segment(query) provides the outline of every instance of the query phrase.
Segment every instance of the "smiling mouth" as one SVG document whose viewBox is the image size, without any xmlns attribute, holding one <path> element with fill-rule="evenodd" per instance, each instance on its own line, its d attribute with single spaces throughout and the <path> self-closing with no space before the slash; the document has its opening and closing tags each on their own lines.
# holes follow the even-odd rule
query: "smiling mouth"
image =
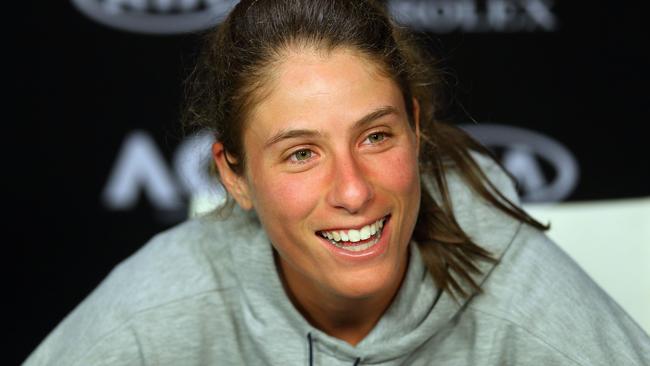
<svg viewBox="0 0 650 366">
<path fill-rule="evenodd" d="M 316 234 L 327 240 L 336 247 L 350 251 L 357 252 L 369 249 L 377 243 L 381 237 L 385 224 L 391 216 L 389 215 L 383 217 L 371 224 L 365 226 L 360 229 L 339 230 L 327 231 L 318 231 Z"/>
</svg>

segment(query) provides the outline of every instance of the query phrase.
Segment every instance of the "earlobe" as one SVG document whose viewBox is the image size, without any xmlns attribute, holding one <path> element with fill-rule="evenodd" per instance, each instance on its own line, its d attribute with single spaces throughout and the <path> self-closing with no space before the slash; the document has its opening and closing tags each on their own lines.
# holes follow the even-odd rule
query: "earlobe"
<svg viewBox="0 0 650 366">
<path fill-rule="evenodd" d="M 233 161 L 224 148 L 223 144 L 219 142 L 215 142 L 212 146 L 212 156 L 220 176 L 220 179 L 224 187 L 227 191 L 235 200 L 241 208 L 247 211 L 253 207 L 248 186 L 245 177 L 241 176 L 232 170 L 231 165 Z"/>
</svg>

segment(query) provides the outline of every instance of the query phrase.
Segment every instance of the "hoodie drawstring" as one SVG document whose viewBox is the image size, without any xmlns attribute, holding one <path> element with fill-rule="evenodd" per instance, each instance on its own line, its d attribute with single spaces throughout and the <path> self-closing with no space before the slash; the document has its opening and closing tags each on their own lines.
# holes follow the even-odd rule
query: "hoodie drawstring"
<svg viewBox="0 0 650 366">
<path fill-rule="evenodd" d="M 307 335 L 309 346 L 309 366 L 313 366 L 313 347 L 312 343 L 313 343 L 311 335 L 311 333 L 308 333 Z"/>
<path fill-rule="evenodd" d="M 313 366 L 313 342 L 311 334 L 309 331 L 307 335 L 309 347 L 309 366 Z M 354 366 L 358 366 L 360 363 L 361 359 L 359 356 L 355 361 L 353 365 Z"/>
</svg>

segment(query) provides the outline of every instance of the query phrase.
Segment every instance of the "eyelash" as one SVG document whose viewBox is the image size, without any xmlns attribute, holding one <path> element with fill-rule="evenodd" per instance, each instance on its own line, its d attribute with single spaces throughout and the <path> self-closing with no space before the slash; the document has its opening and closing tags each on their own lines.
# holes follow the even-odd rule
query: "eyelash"
<svg viewBox="0 0 650 366">
<path fill-rule="evenodd" d="M 311 160 L 311 156 L 305 160 L 299 160 L 294 158 L 300 153 L 303 152 L 309 152 L 310 154 L 314 154 L 313 150 L 306 148 L 302 148 L 295 151 L 290 154 L 287 159 L 291 164 L 306 164 Z M 382 136 L 381 140 L 375 143 L 370 143 L 373 145 L 379 145 L 385 142 L 391 136 L 389 133 L 381 131 L 374 131 L 376 132 L 369 133 L 363 141 L 368 140 L 371 136 L 376 135 Z"/>
</svg>

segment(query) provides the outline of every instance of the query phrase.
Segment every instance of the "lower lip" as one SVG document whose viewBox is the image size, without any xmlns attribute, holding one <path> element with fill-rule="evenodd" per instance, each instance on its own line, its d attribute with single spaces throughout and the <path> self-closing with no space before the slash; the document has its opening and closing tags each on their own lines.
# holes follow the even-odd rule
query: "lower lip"
<svg viewBox="0 0 650 366">
<path fill-rule="evenodd" d="M 325 245 L 325 246 L 335 257 L 340 258 L 346 261 L 361 262 L 371 260 L 382 255 L 386 250 L 388 246 L 391 225 L 390 224 L 390 215 L 384 223 L 381 235 L 377 243 L 374 245 L 364 250 L 355 252 L 343 249 L 336 246 L 327 239 L 323 238 L 318 235 L 317 236 Z"/>
</svg>

